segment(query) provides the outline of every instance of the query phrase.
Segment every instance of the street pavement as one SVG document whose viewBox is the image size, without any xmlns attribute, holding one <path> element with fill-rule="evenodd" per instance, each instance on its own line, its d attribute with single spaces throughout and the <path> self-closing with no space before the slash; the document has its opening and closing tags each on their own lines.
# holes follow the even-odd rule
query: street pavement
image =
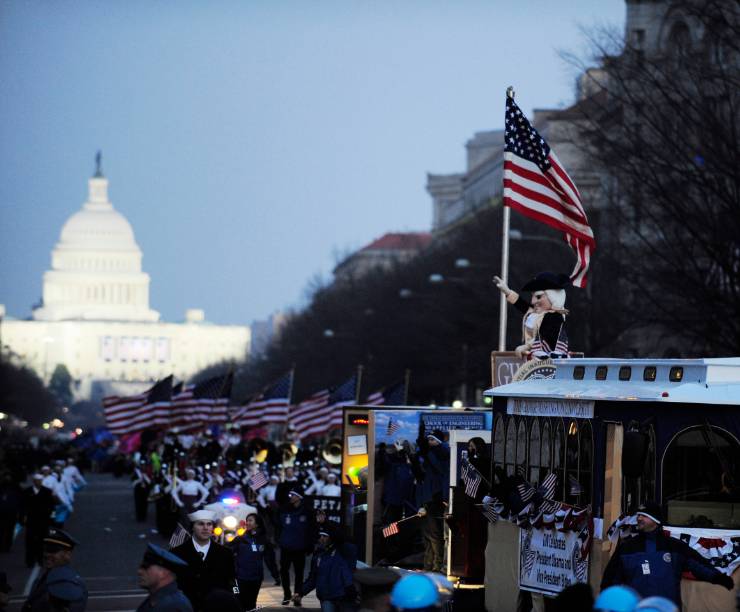
<svg viewBox="0 0 740 612">
<path fill-rule="evenodd" d="M 151 542 L 165 547 L 167 543 L 154 527 L 154 512 L 151 506 L 147 523 L 137 523 L 134 518 L 133 492 L 129 478 L 115 479 L 111 474 L 88 474 L 88 486 L 76 495 L 73 513 L 64 528 L 80 542 L 74 553 L 72 564 L 83 578 L 89 591 L 88 611 L 118 611 L 135 610 L 148 594 L 137 585 L 136 571 L 147 543 Z M 0 567 L 8 574 L 8 581 L 12 588 L 9 612 L 16 612 L 21 606 L 38 571 L 26 569 L 23 558 L 24 532 L 20 533 L 9 553 L 0 553 Z M 258 599 L 258 607 L 277 610 L 297 609 L 292 606 L 281 606 L 282 588 L 273 586 L 268 571 Z M 313 610 L 321 609 L 314 592 L 303 600 L 303 609 Z"/>
</svg>

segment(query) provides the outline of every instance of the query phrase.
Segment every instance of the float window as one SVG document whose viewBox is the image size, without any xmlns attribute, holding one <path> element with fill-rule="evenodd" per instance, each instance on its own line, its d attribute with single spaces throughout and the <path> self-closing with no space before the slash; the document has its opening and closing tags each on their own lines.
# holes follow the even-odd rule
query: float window
<svg viewBox="0 0 740 612">
<path fill-rule="evenodd" d="M 707 424 L 689 428 L 678 434 L 667 447 L 662 462 L 662 498 L 666 507 L 666 519 L 668 524 L 679 526 L 728 529 L 740 529 L 740 514 L 737 510 L 740 499 L 740 443 L 737 438 L 727 431 L 718 427 Z"/>
</svg>

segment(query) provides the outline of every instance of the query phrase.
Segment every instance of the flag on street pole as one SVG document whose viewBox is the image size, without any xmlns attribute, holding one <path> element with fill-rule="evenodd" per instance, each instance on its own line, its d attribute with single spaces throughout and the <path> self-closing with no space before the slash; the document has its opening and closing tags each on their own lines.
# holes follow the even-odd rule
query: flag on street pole
<svg viewBox="0 0 740 612">
<path fill-rule="evenodd" d="M 408 374 L 403 380 L 397 383 L 381 389 L 368 395 L 364 404 L 370 405 L 402 406 L 406 405 L 408 388 Z"/>
<path fill-rule="evenodd" d="M 285 423 L 288 417 L 294 370 L 290 370 L 276 382 L 268 387 L 234 414 L 232 421 L 240 424 L 239 419 L 245 419 L 244 425 L 254 426 L 267 423 Z"/>
<path fill-rule="evenodd" d="M 574 286 L 585 287 L 590 258 L 596 247 L 593 231 L 590 226 L 577 188 L 562 166 L 554 152 L 527 119 L 514 100 L 513 94 L 507 95 L 505 119 L 504 188 L 503 201 L 505 206 L 509 206 L 522 214 L 563 232 L 564 240 L 576 253 L 577 263 L 570 277 Z"/>
<path fill-rule="evenodd" d="M 129 398 L 114 398 L 108 397 L 103 400 L 107 426 L 113 434 L 119 435 L 135 433 L 153 427 L 169 425 L 171 406 L 171 396 L 173 376 L 171 375 L 158 382 L 146 392 Z"/>
</svg>

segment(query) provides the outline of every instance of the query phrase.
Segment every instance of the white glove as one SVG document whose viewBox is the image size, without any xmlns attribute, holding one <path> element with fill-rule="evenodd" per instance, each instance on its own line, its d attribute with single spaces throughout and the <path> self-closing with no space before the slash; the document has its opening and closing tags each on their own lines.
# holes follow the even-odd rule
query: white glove
<svg viewBox="0 0 740 612">
<path fill-rule="evenodd" d="M 511 290 L 508 286 L 504 280 L 497 276 L 493 276 L 493 281 L 496 286 L 503 294 L 508 296 Z"/>
<path fill-rule="evenodd" d="M 394 441 L 394 445 L 397 450 L 399 452 L 403 450 L 403 441 L 399 439 L 398 439 Z"/>
<path fill-rule="evenodd" d="M 515 353 L 518 357 L 523 358 L 527 357 L 531 352 L 531 346 L 525 344 L 515 347 Z"/>
<path fill-rule="evenodd" d="M 494 498 L 487 495 L 483 497 L 482 503 L 485 504 L 490 504 L 494 502 Z"/>
</svg>

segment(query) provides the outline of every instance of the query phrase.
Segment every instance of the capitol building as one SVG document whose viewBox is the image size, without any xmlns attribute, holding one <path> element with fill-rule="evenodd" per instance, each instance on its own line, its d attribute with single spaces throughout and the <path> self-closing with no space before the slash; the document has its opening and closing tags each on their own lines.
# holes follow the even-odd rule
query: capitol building
<svg viewBox="0 0 740 612">
<path fill-rule="evenodd" d="M 183 323 L 168 323 L 160 320 L 160 314 L 149 306 L 149 275 L 142 271 L 142 252 L 137 243 L 131 225 L 108 199 L 108 181 L 102 174 L 98 157 L 98 170 L 88 182 L 88 201 L 66 221 L 51 255 L 51 268 L 44 273 L 42 303 L 33 310 L 32 319 L 23 320 L 2 316 L 0 330 L 3 351 L 15 361 L 32 369 L 47 383 L 58 364 L 66 366 L 75 382 L 73 391 L 76 399 L 96 399 L 108 394 L 133 394 L 145 389 L 158 379 L 174 374 L 176 379 L 187 380 L 203 368 L 220 362 L 242 361 L 250 349 L 250 330 L 248 326 L 207 324 L 202 309 L 187 309 Z"/>
</svg>

